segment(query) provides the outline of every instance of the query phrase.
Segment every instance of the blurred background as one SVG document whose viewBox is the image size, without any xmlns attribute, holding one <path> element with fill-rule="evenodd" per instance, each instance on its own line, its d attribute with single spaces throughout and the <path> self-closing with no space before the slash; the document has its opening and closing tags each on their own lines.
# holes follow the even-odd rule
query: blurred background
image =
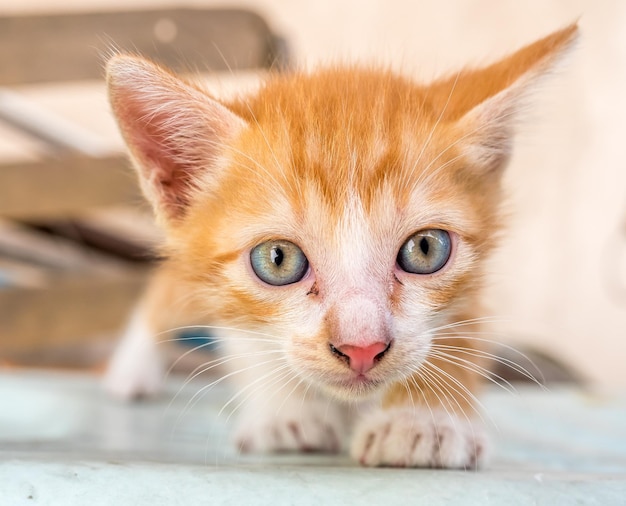
<svg viewBox="0 0 626 506">
<path fill-rule="evenodd" d="M 256 0 L 242 1 L 54 0 L 3 0 L 0 6 L 0 367 L 102 367 L 154 261 L 150 250 L 160 239 L 123 154 L 123 147 L 107 105 L 102 76 L 103 55 L 110 46 L 140 51 L 178 69 L 199 70 L 218 96 L 251 91 L 269 67 L 311 66 L 339 60 L 388 65 L 418 80 L 426 80 L 468 64 L 485 64 L 579 18 L 583 33 L 581 44 L 564 69 L 545 84 L 520 130 L 515 155 L 507 175 L 509 227 L 491 269 L 485 300 L 489 314 L 499 317 L 493 331 L 502 341 L 524 350 L 531 349 L 562 364 L 573 376 L 599 386 L 626 386 L 626 153 L 623 123 L 626 113 L 626 3 L 616 0 L 444 0 L 374 0 L 352 1 Z"/>
</svg>

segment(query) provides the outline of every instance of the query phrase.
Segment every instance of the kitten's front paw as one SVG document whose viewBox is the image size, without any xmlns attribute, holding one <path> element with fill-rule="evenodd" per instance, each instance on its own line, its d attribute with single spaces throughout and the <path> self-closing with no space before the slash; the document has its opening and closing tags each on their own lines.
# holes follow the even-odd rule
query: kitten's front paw
<svg viewBox="0 0 626 506">
<path fill-rule="evenodd" d="M 242 452 L 266 453 L 291 451 L 336 453 L 341 450 L 341 444 L 344 434 L 344 424 L 340 412 L 335 408 L 324 403 L 310 402 L 296 402 L 290 405 L 285 405 L 275 410 L 265 410 L 261 412 L 249 408 L 243 415 L 235 435 L 235 443 Z"/>
<path fill-rule="evenodd" d="M 103 388 L 112 396 L 122 400 L 132 400 L 156 395 L 161 389 L 165 372 L 162 364 L 160 358 L 156 355 L 145 357 L 139 357 L 137 361 L 131 363 L 128 359 L 131 357 L 118 356 L 114 357 L 110 363 L 103 379 Z"/>
<path fill-rule="evenodd" d="M 110 361 L 103 380 L 103 386 L 106 391 L 113 396 L 125 400 L 129 400 L 154 395 L 160 391 L 165 374 L 163 362 L 152 333 L 138 314 L 131 321 L 122 340 L 115 351 Z"/>
<path fill-rule="evenodd" d="M 378 411 L 360 423 L 356 430 L 351 449 L 351 455 L 363 465 L 372 466 L 417 467 L 470 469 L 477 469 L 484 461 L 487 438 L 482 425 L 471 423 L 463 417 L 452 416 L 443 410 L 433 410 L 432 414 L 425 406 L 421 411 L 406 407 Z"/>
</svg>

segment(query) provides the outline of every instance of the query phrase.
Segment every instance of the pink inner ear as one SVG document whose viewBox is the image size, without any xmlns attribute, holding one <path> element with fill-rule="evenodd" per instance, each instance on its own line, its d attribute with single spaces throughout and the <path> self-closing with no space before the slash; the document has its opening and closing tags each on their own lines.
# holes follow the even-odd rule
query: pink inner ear
<svg viewBox="0 0 626 506">
<path fill-rule="evenodd" d="M 199 180 L 210 181 L 204 177 L 216 169 L 216 162 L 225 143 L 245 125 L 242 119 L 198 88 L 188 84 L 147 61 L 131 57 L 121 56 L 112 59 L 107 66 L 107 77 L 112 106 L 140 176 L 143 190 L 159 215 L 166 220 L 179 217 L 184 214 Z"/>
<path fill-rule="evenodd" d="M 194 187 L 193 173 L 199 169 L 184 161 L 184 155 L 179 152 L 165 136 L 151 133 L 150 128 L 146 128 L 143 134 L 139 134 L 135 142 L 138 157 L 143 178 L 152 186 L 151 191 L 155 193 L 159 201 L 159 205 L 165 210 L 170 217 L 180 217 L 184 212 L 186 207 L 189 203 L 190 194 Z"/>
<path fill-rule="evenodd" d="M 135 161 L 148 197 L 159 211 L 169 218 L 177 218 L 184 214 L 194 187 L 194 181 L 206 163 L 202 158 L 202 141 L 209 143 L 211 139 L 203 139 L 201 135 L 209 133 L 200 116 L 201 106 L 188 103 L 184 100 L 174 100 L 164 94 L 159 98 L 148 98 L 136 93 L 119 93 L 116 98 L 122 106 L 119 110 L 118 118 Z M 191 132 L 195 137 L 185 136 L 180 132 Z M 197 107 L 197 112 L 183 109 Z M 155 113 L 160 107 L 164 110 Z"/>
</svg>

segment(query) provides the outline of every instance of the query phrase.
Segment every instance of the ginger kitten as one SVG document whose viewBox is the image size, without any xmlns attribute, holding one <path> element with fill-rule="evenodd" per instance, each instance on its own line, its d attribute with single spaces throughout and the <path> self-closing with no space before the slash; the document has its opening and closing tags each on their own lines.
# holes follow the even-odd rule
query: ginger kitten
<svg viewBox="0 0 626 506">
<path fill-rule="evenodd" d="M 235 441 L 243 451 L 321 450 L 338 451 L 351 433 L 351 455 L 362 464 L 419 467 L 474 468 L 482 462 L 487 439 L 474 402 L 487 355 L 473 336 L 481 320 L 477 301 L 484 265 L 498 231 L 502 172 L 510 156 L 515 120 L 522 101 L 574 42 L 578 30 L 573 24 L 483 69 L 464 71 L 426 86 L 416 84 L 391 72 L 347 67 L 272 76 L 255 96 L 229 103 L 220 103 L 204 91 L 139 57 L 117 55 L 108 62 L 107 73 L 111 104 L 146 194 L 167 234 L 166 257 L 135 314 L 107 372 L 106 385 L 116 394 L 127 398 L 156 391 L 164 374 L 155 336 L 180 324 L 208 323 L 215 326 L 243 406 Z M 362 410 L 352 429 L 343 405 L 373 399 L 371 412 Z"/>
</svg>

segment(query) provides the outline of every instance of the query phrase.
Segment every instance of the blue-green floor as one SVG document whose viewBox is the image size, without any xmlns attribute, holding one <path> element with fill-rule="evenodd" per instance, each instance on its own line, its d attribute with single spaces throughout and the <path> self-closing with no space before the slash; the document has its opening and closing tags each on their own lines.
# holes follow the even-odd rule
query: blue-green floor
<svg viewBox="0 0 626 506">
<path fill-rule="evenodd" d="M 559 505 L 563 504 L 626 505 L 626 395 L 599 394 L 559 388 L 546 392 L 534 387 L 520 387 L 515 395 L 494 388 L 483 397 L 494 435 L 495 453 L 488 467 L 480 472 L 359 468 L 346 457 L 317 455 L 239 456 L 229 443 L 228 432 L 232 421 L 219 412 L 229 393 L 225 386 L 212 390 L 197 403 L 188 403 L 200 385 L 195 382 L 180 390 L 181 382 L 173 380 L 160 400 L 126 405 L 107 398 L 99 389 L 97 378 L 88 375 L 9 371 L 0 372 L 0 505 L 176 505 L 209 504 L 256 505 L 306 504 L 429 505 L 448 504 Z"/>
</svg>

